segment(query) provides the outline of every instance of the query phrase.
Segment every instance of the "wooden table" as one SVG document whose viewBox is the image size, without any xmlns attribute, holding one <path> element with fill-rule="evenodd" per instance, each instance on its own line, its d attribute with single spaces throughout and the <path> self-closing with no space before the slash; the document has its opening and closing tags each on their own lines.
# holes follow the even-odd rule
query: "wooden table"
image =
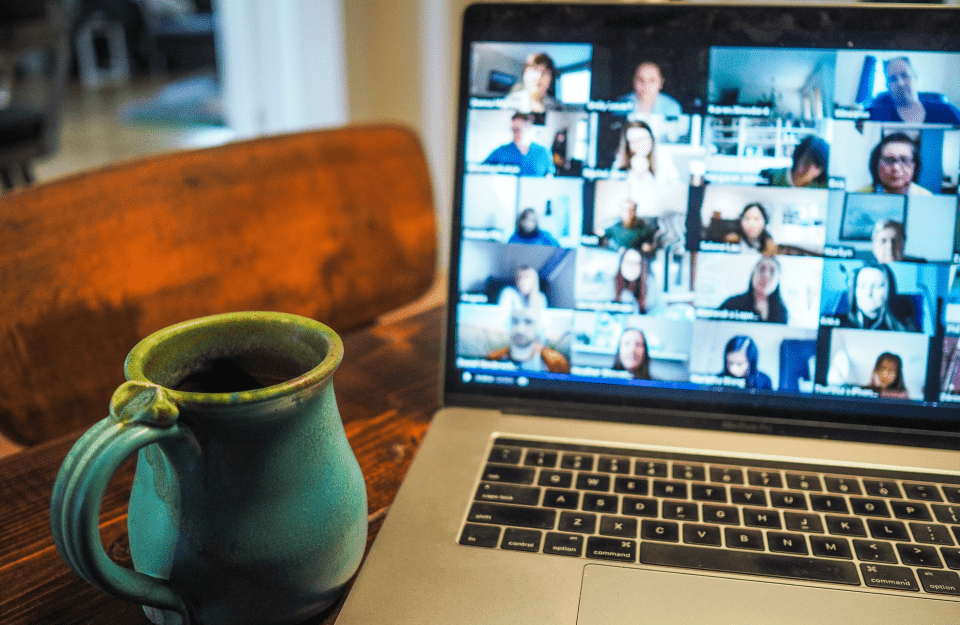
<svg viewBox="0 0 960 625">
<path fill-rule="evenodd" d="M 345 357 L 333 381 L 346 432 L 366 479 L 370 514 L 367 550 L 373 541 L 439 403 L 439 378 L 442 314 L 439 307 L 405 319 L 344 335 Z M 6 625 L 36 623 L 74 625 L 149 624 L 140 606 L 111 597 L 81 579 L 64 564 L 54 545 L 49 524 L 49 504 L 54 479 L 64 458 L 82 431 L 0 459 L 0 620 Z M 101 513 L 101 532 L 107 552 L 116 561 L 130 567 L 126 528 L 126 509 L 135 463 L 131 458 L 121 467 L 106 493 Z M 307 622 L 311 625 L 333 623 L 342 604 Z"/>
</svg>

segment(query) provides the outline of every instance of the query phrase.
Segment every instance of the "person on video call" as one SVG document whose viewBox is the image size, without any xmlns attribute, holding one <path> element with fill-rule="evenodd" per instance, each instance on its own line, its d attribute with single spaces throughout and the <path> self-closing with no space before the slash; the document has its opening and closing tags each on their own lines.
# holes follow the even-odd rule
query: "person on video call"
<svg viewBox="0 0 960 625">
<path fill-rule="evenodd" d="M 552 155 L 548 149 L 532 141 L 533 120 L 531 115 L 518 112 L 511 118 L 511 126 L 513 141 L 494 149 L 483 162 L 487 164 L 516 165 L 520 167 L 520 176 L 543 176 L 556 173 Z"/>
<path fill-rule="evenodd" d="M 850 298 L 849 311 L 837 317 L 841 327 L 877 330 L 919 332 L 920 330 L 913 318 L 912 305 L 908 304 L 898 296 L 894 276 L 889 266 L 884 264 L 877 265 L 867 264 L 857 270 L 854 275 Z"/>
<path fill-rule="evenodd" d="M 638 64 L 633 77 L 633 91 L 620 99 L 621 102 L 630 102 L 634 105 L 632 116 L 639 117 L 647 115 L 658 115 L 666 117 L 677 117 L 682 115 L 682 107 L 673 97 L 661 92 L 665 82 L 660 67 L 655 62 L 645 61 Z"/>
<path fill-rule="evenodd" d="M 759 352 L 756 344 L 750 337 L 737 335 L 731 338 L 726 345 L 724 352 L 724 369 L 721 375 L 727 377 L 745 379 L 745 388 L 755 390 L 772 390 L 772 382 L 769 376 L 758 370 L 758 364 Z"/>
<path fill-rule="evenodd" d="M 503 288 L 498 299 L 498 305 L 505 307 L 510 310 L 521 307 L 534 307 L 547 308 L 547 298 L 540 289 L 540 278 L 537 270 L 529 266 L 522 266 L 515 272 L 515 282 L 513 286 L 509 285 Z"/>
<path fill-rule="evenodd" d="M 726 235 L 725 241 L 729 243 L 739 243 L 743 246 L 759 252 L 764 255 L 771 256 L 777 253 L 778 248 L 772 237 L 766 228 L 768 223 L 768 215 L 766 209 L 759 203 L 755 202 L 746 205 L 742 211 L 738 221 L 738 227 L 737 231 Z"/>
<path fill-rule="evenodd" d="M 756 313 L 759 321 L 775 323 L 787 323 L 788 315 L 787 310 L 780 295 L 779 287 L 781 272 L 779 262 L 775 258 L 768 256 L 763 256 L 751 271 L 750 284 L 746 292 L 729 298 L 722 303 L 718 309 Z"/>
<path fill-rule="evenodd" d="M 555 373 L 569 373 L 570 367 L 568 358 L 558 351 L 544 345 L 542 337 L 542 308 L 535 306 L 513 308 L 510 313 L 509 328 L 509 346 L 494 351 L 487 355 L 487 360 L 511 361 L 521 369 L 532 371 L 547 371 Z"/>
<path fill-rule="evenodd" d="M 870 119 L 874 121 L 891 121 L 898 122 L 960 124 L 960 108 L 947 102 L 938 94 L 932 94 L 936 97 L 920 99 L 919 79 L 908 57 L 900 56 L 884 62 L 884 71 L 888 92 L 877 97 L 869 107 Z"/>
<path fill-rule="evenodd" d="M 536 53 L 527 57 L 523 67 L 521 81 L 516 84 L 504 99 L 503 104 L 504 108 L 512 108 L 524 113 L 542 113 L 552 110 L 559 110 L 563 107 L 553 95 L 555 79 L 557 74 L 555 65 L 551 57 L 545 53 Z"/>
<path fill-rule="evenodd" d="M 905 231 L 902 223 L 891 220 L 878 220 L 874 225 L 871 237 L 871 250 L 876 264 L 885 264 L 904 260 Z"/>
<path fill-rule="evenodd" d="M 645 336 L 640 329 L 626 329 L 621 333 L 613 369 L 627 371 L 633 375 L 634 379 L 650 380 L 649 367 L 649 356 Z"/>
<path fill-rule="evenodd" d="M 626 198 L 621 205 L 622 211 L 621 219 L 605 230 L 601 240 L 601 245 L 614 249 L 629 248 L 635 248 L 644 251 L 651 251 L 653 238 L 656 233 L 656 224 L 651 224 L 648 220 L 638 217 L 636 213 L 637 207 L 636 202 Z"/>
<path fill-rule="evenodd" d="M 654 184 L 679 180 L 679 174 L 669 155 L 658 153 L 652 128 L 646 121 L 635 120 L 624 123 L 617 153 L 613 165 L 613 169 L 627 172 L 628 196 L 636 202 L 649 200 Z"/>
<path fill-rule="evenodd" d="M 546 245 L 558 247 L 559 243 L 551 234 L 539 228 L 537 212 L 532 208 L 526 208 L 519 215 L 516 222 L 516 230 L 508 240 L 508 243 Z"/>
<path fill-rule="evenodd" d="M 878 193 L 920 195 L 933 195 L 930 191 L 917 184 L 921 165 L 917 143 L 906 134 L 897 132 L 884 137 L 871 153 L 869 167 L 873 182 L 858 191 L 862 193 Z"/>
<path fill-rule="evenodd" d="M 793 151 L 793 162 L 791 168 L 773 169 L 762 170 L 760 175 L 767 179 L 769 185 L 781 187 L 792 187 L 827 188 L 828 184 L 827 172 L 828 168 L 830 145 L 818 136 L 809 135 L 799 142 Z"/>
<path fill-rule="evenodd" d="M 625 248 L 621 254 L 618 263 L 618 270 L 614 280 L 615 291 L 614 302 L 631 305 L 633 312 L 645 312 L 645 295 L 646 284 L 645 280 L 646 264 L 640 252 L 634 248 Z"/>
<path fill-rule="evenodd" d="M 871 375 L 870 382 L 864 388 L 877 392 L 881 398 L 890 398 L 907 399 L 908 395 L 905 386 L 902 373 L 902 360 L 899 356 L 889 352 L 884 352 L 878 357 Z"/>
</svg>

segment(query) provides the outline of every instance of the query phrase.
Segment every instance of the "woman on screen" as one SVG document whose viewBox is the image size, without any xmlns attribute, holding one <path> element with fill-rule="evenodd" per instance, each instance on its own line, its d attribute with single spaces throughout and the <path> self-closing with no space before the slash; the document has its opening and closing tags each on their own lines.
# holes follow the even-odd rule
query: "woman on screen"
<svg viewBox="0 0 960 625">
<path fill-rule="evenodd" d="M 634 312 L 644 312 L 645 288 L 645 262 L 639 251 L 634 248 L 625 248 L 620 256 L 615 281 L 615 292 L 614 301 L 619 303 L 630 304 Z"/>
<path fill-rule="evenodd" d="M 884 352 L 878 357 L 870 379 L 870 383 L 865 388 L 877 392 L 881 398 L 890 398 L 907 399 L 908 395 L 904 384 L 902 372 L 902 361 L 899 356 L 889 352 Z"/>
<path fill-rule="evenodd" d="M 908 135 L 898 132 L 884 137 L 871 153 L 869 167 L 873 182 L 859 190 L 863 193 L 881 193 L 915 195 L 933 195 L 930 191 L 917 184 L 921 165 L 918 146 Z"/>
<path fill-rule="evenodd" d="M 750 337 L 737 335 L 731 338 L 724 349 L 724 369 L 721 375 L 745 380 L 745 388 L 755 390 L 772 390 L 772 382 L 769 376 L 758 370 L 757 365 L 759 355 L 756 343 Z"/>
<path fill-rule="evenodd" d="M 761 171 L 761 176 L 767 179 L 769 185 L 781 187 L 795 187 L 828 188 L 828 166 L 830 145 L 821 138 L 814 135 L 809 135 L 798 143 L 794 150 L 792 167 L 779 169 L 768 169 Z"/>
<path fill-rule="evenodd" d="M 613 368 L 615 370 L 624 370 L 630 372 L 635 379 L 649 380 L 649 355 L 645 335 L 638 329 L 625 329 L 621 335 L 618 345 L 619 345 Z"/>
<path fill-rule="evenodd" d="M 524 113 L 543 113 L 549 110 L 558 110 L 562 107 L 553 95 L 554 89 L 554 84 L 557 73 L 555 65 L 552 59 L 548 54 L 542 52 L 528 56 L 523 67 L 522 78 L 504 99 L 503 104 L 504 108 L 512 108 Z"/>
<path fill-rule="evenodd" d="M 850 305 L 848 311 L 838 317 L 840 327 L 876 330 L 920 332 L 919 328 L 912 317 L 913 312 L 898 295 L 893 273 L 889 266 L 884 264 L 878 265 L 868 264 L 858 269 L 854 275 L 850 298 Z M 902 310 L 896 310 L 894 304 L 898 304 Z"/>
<path fill-rule="evenodd" d="M 646 121 L 634 120 L 624 123 L 617 154 L 614 160 L 613 169 L 627 172 L 627 178 L 630 197 L 636 201 L 642 200 L 645 193 L 653 184 L 679 180 L 679 174 L 669 156 L 657 152 L 653 129 Z"/>
<path fill-rule="evenodd" d="M 739 219 L 737 232 L 728 234 L 725 239 L 728 243 L 738 243 L 768 256 L 776 254 L 777 246 L 772 237 L 766 228 L 768 223 L 768 215 L 766 209 L 759 203 L 755 202 L 745 205 Z"/>
<path fill-rule="evenodd" d="M 498 298 L 498 304 L 508 310 L 524 307 L 537 307 L 542 309 L 547 307 L 547 298 L 540 289 L 540 277 L 538 271 L 530 266 L 522 266 L 515 272 L 515 284 L 504 287 Z"/>
<path fill-rule="evenodd" d="M 787 323 L 788 315 L 787 310 L 780 295 L 779 287 L 781 271 L 778 261 L 774 257 L 765 256 L 756 264 L 751 274 L 749 287 L 746 292 L 729 298 L 720 306 L 720 310 L 728 310 L 755 313 L 759 321 L 778 323 Z"/>
<path fill-rule="evenodd" d="M 539 228 L 537 212 L 532 208 L 526 208 L 520 214 L 517 219 L 515 233 L 508 239 L 508 243 L 531 244 L 540 245 L 559 246 L 558 241 L 549 233 Z"/>
</svg>

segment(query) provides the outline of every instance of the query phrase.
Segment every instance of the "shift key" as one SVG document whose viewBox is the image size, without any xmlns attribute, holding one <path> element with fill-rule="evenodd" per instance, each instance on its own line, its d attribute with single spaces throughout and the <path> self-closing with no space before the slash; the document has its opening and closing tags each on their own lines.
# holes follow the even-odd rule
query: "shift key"
<svg viewBox="0 0 960 625">
<path fill-rule="evenodd" d="M 477 502 L 472 505 L 468 518 L 468 522 L 481 523 L 540 529 L 553 529 L 555 522 L 556 510 L 543 509 L 521 506 L 501 504 L 483 503 Z"/>
</svg>

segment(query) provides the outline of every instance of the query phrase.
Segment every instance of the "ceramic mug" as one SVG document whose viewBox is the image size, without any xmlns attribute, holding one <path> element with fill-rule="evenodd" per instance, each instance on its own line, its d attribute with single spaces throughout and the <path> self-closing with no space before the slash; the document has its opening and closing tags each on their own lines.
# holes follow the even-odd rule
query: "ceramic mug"
<svg viewBox="0 0 960 625">
<path fill-rule="evenodd" d="M 95 424 L 75 445 L 63 463 L 54 486 L 51 507 L 51 525 L 57 548 L 66 562 L 87 581 L 120 598 L 141 603 L 151 621 L 158 624 L 222 625 L 299 623 L 333 604 L 359 565 L 366 543 L 367 515 L 365 483 L 357 461 L 347 441 L 334 396 L 331 378 L 343 355 L 342 341 L 331 329 L 311 319 L 277 312 L 244 312 L 206 317 L 174 325 L 148 336 L 133 348 L 125 363 L 126 382 L 112 396 L 109 417 Z M 135 571 L 116 565 L 104 554 L 99 531 L 99 509 L 107 484 L 118 466 L 136 451 L 139 457 L 128 512 L 129 543 Z"/>
</svg>

